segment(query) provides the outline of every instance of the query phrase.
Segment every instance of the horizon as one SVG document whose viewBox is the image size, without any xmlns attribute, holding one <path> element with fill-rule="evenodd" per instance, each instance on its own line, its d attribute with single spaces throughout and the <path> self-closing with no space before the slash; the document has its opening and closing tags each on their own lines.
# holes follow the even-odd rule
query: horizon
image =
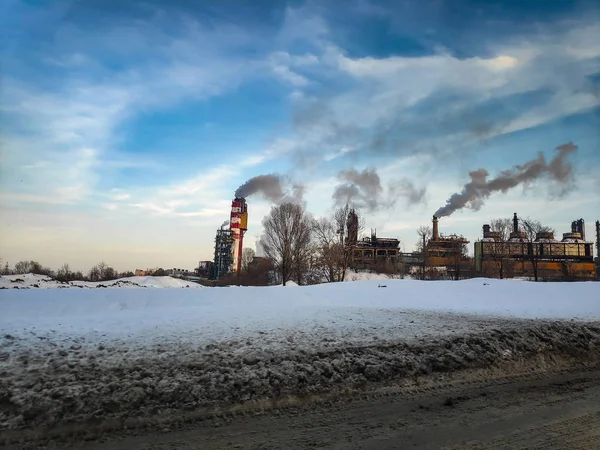
<svg viewBox="0 0 600 450">
<path fill-rule="evenodd" d="M 262 195 L 260 190 L 247 197 L 249 218 L 244 246 L 254 248 L 261 234 L 261 221 L 282 195 L 290 196 L 319 218 L 349 200 L 365 219 L 365 231 L 376 228 L 378 236 L 400 239 L 402 252 L 411 252 L 418 240 L 416 230 L 452 199 L 459 208 L 440 218 L 440 233 L 465 235 L 471 252 L 484 224 L 496 218 L 529 217 L 555 229 L 559 240 L 574 219 L 585 219 L 587 241 L 595 241 L 594 223 L 600 215 L 600 4 L 586 1 L 533 2 L 518 4 L 494 1 L 420 2 L 407 0 L 391 6 L 386 2 L 361 0 L 320 4 L 314 1 L 196 4 L 178 0 L 166 6 L 152 0 L 132 3 L 53 1 L 38 6 L 10 1 L 3 6 L 0 87 L 0 253 L 3 263 L 34 260 L 57 271 L 65 263 L 84 273 L 102 260 L 120 272 L 159 267 L 195 269 L 200 261 L 213 259 L 215 232 L 229 217 L 231 202 L 239 188 L 255 176 L 275 174 L 281 177 L 281 193 Z M 559 164 L 553 164 L 563 145 L 573 144 Z"/>
</svg>

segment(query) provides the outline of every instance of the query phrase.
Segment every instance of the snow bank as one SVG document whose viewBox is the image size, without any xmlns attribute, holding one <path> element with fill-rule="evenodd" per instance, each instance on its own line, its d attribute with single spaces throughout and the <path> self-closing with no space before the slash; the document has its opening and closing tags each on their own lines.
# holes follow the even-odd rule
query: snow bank
<svg viewBox="0 0 600 450">
<path fill-rule="evenodd" d="M 0 429 L 99 418 L 154 414 L 159 411 L 304 393 L 444 370 L 483 366 L 503 358 L 520 358 L 538 351 L 597 352 L 600 341 L 600 282 L 528 283 L 521 281 L 478 279 L 462 281 L 420 281 L 388 279 L 301 287 L 234 287 L 194 289 L 12 289 L 0 290 L 0 394 Z M 556 326 L 538 321 L 568 320 Z"/>
<path fill-rule="evenodd" d="M 411 318 L 440 313 L 488 318 L 600 320 L 600 283 L 590 282 L 562 283 L 529 283 L 506 280 L 474 279 L 462 281 L 430 281 L 396 280 L 337 283 L 288 289 L 281 287 L 235 287 L 192 289 L 126 289 L 0 290 L 0 333 L 28 336 L 35 327 L 36 334 L 52 332 L 57 335 L 80 336 L 89 339 L 109 338 L 143 340 L 171 337 L 198 342 L 253 336 L 263 332 L 270 337 L 282 330 L 313 334 L 318 330 L 336 339 L 361 338 L 366 335 L 382 338 L 391 334 L 414 336 Z M 419 335 L 441 327 L 436 320 L 429 320 L 414 332 Z M 151 283 L 157 283 L 149 277 L 141 277 Z"/>
<path fill-rule="evenodd" d="M 197 288 L 202 286 L 196 283 L 191 282 L 166 276 L 159 277 L 147 276 L 141 276 L 122 278 L 114 280 L 99 282 L 89 282 L 81 281 L 61 282 L 53 279 L 45 275 L 29 274 L 21 275 L 0 276 L 0 288 L 39 289 L 68 288 L 154 288 Z"/>
</svg>

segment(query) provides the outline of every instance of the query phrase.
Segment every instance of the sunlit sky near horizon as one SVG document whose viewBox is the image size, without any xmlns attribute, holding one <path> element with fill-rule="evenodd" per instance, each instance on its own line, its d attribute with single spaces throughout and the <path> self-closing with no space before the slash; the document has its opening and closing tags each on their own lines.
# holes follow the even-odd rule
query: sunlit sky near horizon
<svg viewBox="0 0 600 450">
<path fill-rule="evenodd" d="M 340 171 L 375 169 L 383 187 L 375 209 L 363 208 L 367 229 L 376 229 L 379 236 L 400 238 L 404 252 L 414 249 L 418 226 L 430 224 L 433 213 L 469 181 L 469 172 L 484 167 L 491 176 L 536 158 L 541 151 L 551 161 L 556 147 L 572 141 L 579 149 L 568 158 L 574 169 L 565 194 L 558 197 L 556 182 L 545 177 L 490 196 L 478 211 L 465 208 L 440 221 L 441 232 L 463 234 L 472 242 L 480 236 L 482 224 L 499 217 L 512 217 L 513 212 L 538 219 L 564 233 L 573 219 L 586 219 L 588 240 L 594 240 L 593 223 L 600 218 L 600 5 L 594 1 L 366 1 L 169 1 L 7 1 L 0 6 L 0 259 L 12 265 L 20 260 L 36 260 L 57 270 L 66 261 L 73 269 L 86 271 L 101 260 L 121 271 L 152 267 L 193 269 L 200 260 L 212 259 L 215 231 L 228 216 L 235 189 L 254 175 L 277 173 L 287 178 L 286 187 L 303 184 L 305 209 L 317 216 L 331 213 Z M 252 248 L 261 233 L 261 221 L 272 205 L 258 194 L 249 198 L 249 228 L 245 242 Z M 409 186 L 425 195 L 415 197 L 393 186 Z"/>
</svg>

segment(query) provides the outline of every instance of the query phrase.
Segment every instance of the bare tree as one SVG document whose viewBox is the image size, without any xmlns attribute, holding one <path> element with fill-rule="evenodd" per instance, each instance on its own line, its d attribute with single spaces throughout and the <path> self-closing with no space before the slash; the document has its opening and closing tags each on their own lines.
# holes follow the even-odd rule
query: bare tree
<svg viewBox="0 0 600 450">
<path fill-rule="evenodd" d="M 348 204 L 335 210 L 333 216 L 333 220 L 336 231 L 339 237 L 339 242 L 341 246 L 338 257 L 339 259 L 338 265 L 341 276 L 339 281 L 344 281 L 348 269 L 352 263 L 352 256 L 354 248 L 364 227 L 364 218 L 353 208 L 352 209 Z"/>
<path fill-rule="evenodd" d="M 302 281 L 302 270 L 305 270 L 311 239 L 311 220 L 306 214 L 302 206 L 292 203 L 284 203 L 272 208 L 268 216 L 263 219 L 264 234 L 261 244 L 268 259 L 270 259 L 275 269 L 278 273 L 284 286 L 295 275 L 300 278 L 298 282 Z"/>
<path fill-rule="evenodd" d="M 315 242 L 315 252 L 317 256 L 316 264 L 326 281 L 331 282 L 344 281 L 347 271 L 352 264 L 352 256 L 359 236 L 364 227 L 364 221 L 355 210 L 346 205 L 335 210 L 330 218 L 323 217 L 313 222 L 313 235 Z"/>
<path fill-rule="evenodd" d="M 535 250 L 534 245 L 535 240 L 538 233 L 548 232 L 551 233 L 556 233 L 553 228 L 543 225 L 540 221 L 527 218 L 528 219 L 520 219 L 520 221 L 528 243 L 528 254 L 534 273 L 534 280 L 538 282 L 538 270 L 539 256 Z"/>
<path fill-rule="evenodd" d="M 463 267 L 468 256 L 468 248 L 466 244 L 460 244 L 460 252 L 455 253 L 451 258 L 452 269 L 453 275 L 454 280 L 459 280 L 460 278 Z"/>
<path fill-rule="evenodd" d="M 105 281 L 113 280 L 117 278 L 117 273 L 115 269 L 109 266 L 106 266 L 105 268 L 104 266 L 102 280 Z"/>
<path fill-rule="evenodd" d="M 495 243 L 495 250 L 493 259 L 497 268 L 500 279 L 504 278 L 506 273 L 507 265 L 509 265 L 511 260 L 510 255 L 507 251 L 509 247 L 507 246 L 506 242 L 510 238 L 510 234 L 513 226 L 513 221 L 509 218 L 499 218 L 497 219 L 492 219 L 490 223 L 491 231 L 498 233 L 501 241 L 501 243 Z"/>
<path fill-rule="evenodd" d="M 70 281 L 72 273 L 71 272 L 69 265 L 66 263 L 58 270 L 57 275 L 57 280 L 65 282 Z"/>
<path fill-rule="evenodd" d="M 490 227 L 492 231 L 499 233 L 501 241 L 506 241 L 509 239 L 512 228 L 512 220 L 509 218 L 501 218 L 499 219 L 492 219 L 490 223 Z"/>
<path fill-rule="evenodd" d="M 426 253 L 427 246 L 427 242 L 431 239 L 432 235 L 432 228 L 428 226 L 421 226 L 417 229 L 417 233 L 419 237 L 416 247 L 418 252 L 422 253 L 421 279 L 425 279 L 425 275 L 427 271 L 427 251 Z"/>
<path fill-rule="evenodd" d="M 247 247 L 248 248 L 243 248 L 242 252 L 241 271 L 244 273 L 248 272 L 248 268 L 249 266 L 256 254 L 254 249 Z"/>
<path fill-rule="evenodd" d="M 31 272 L 31 266 L 30 261 L 19 261 L 19 262 L 15 264 L 15 274 L 26 274 Z"/>
<path fill-rule="evenodd" d="M 313 221 L 313 235 L 315 240 L 317 259 L 316 265 L 321 271 L 323 276 L 327 282 L 332 282 L 339 281 L 341 277 L 339 266 L 340 253 L 342 249 L 334 222 L 330 218 L 323 217 Z"/>
<path fill-rule="evenodd" d="M 90 270 L 88 274 L 88 279 L 93 282 L 96 282 L 101 280 L 101 272 L 98 266 L 93 266 Z"/>
</svg>

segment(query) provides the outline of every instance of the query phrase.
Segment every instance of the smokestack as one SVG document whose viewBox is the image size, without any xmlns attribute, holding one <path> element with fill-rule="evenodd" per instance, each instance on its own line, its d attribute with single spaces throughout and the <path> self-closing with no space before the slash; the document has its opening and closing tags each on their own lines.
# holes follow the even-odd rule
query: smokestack
<svg viewBox="0 0 600 450">
<path fill-rule="evenodd" d="M 600 220 L 596 220 L 596 255 L 600 260 Z"/>
<path fill-rule="evenodd" d="M 519 230 L 518 221 L 518 217 L 516 212 L 515 211 L 513 218 L 513 233 L 518 234 Z"/>
<path fill-rule="evenodd" d="M 438 217 L 434 215 L 433 218 L 433 230 L 432 239 L 433 241 L 437 241 L 439 239 L 438 224 Z"/>
<path fill-rule="evenodd" d="M 244 235 L 247 229 L 247 219 L 248 215 L 247 210 L 247 204 L 245 198 L 237 197 L 232 202 L 230 221 L 230 227 L 233 232 L 234 243 L 233 248 L 233 271 L 239 274 L 241 271 L 241 263 L 243 247 L 243 241 Z"/>
<path fill-rule="evenodd" d="M 491 228 L 489 224 L 484 224 L 483 227 L 483 233 L 484 237 L 487 237 L 489 235 Z"/>
</svg>

